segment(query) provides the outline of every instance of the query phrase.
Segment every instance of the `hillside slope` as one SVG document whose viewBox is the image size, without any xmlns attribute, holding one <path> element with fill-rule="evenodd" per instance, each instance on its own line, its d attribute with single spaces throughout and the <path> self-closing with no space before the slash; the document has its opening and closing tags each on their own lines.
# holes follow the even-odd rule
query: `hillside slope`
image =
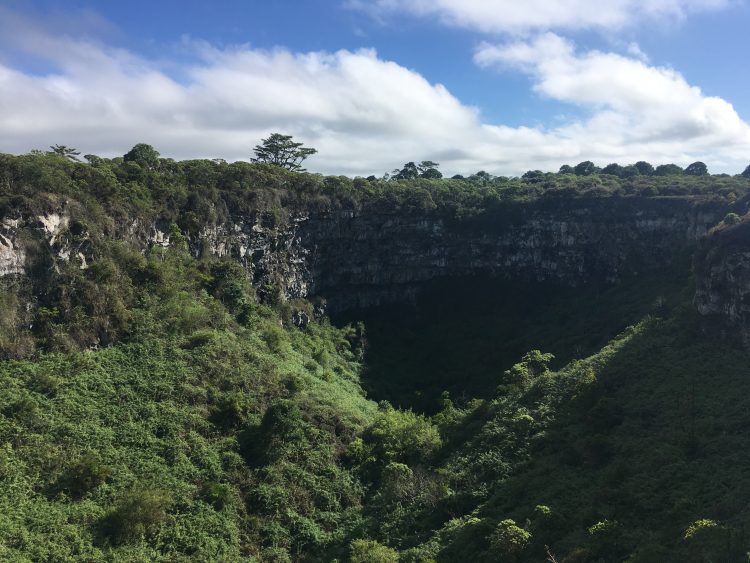
<svg viewBox="0 0 750 563">
<path fill-rule="evenodd" d="M 259 165 L 162 161 L 156 170 L 117 158 L 83 166 L 52 155 L 0 156 L 0 355 L 0 559 L 15 561 L 568 561 L 741 561 L 750 548 L 745 529 L 750 507 L 747 353 L 706 336 L 693 306 L 694 283 L 689 273 L 689 253 L 700 230 L 729 208 L 744 212 L 749 181 L 739 178 L 577 178 L 553 174 L 542 182 L 513 179 L 382 182 L 292 174 Z M 619 229 L 641 251 L 660 230 L 675 228 L 673 240 L 651 256 L 652 269 L 630 259 L 611 262 L 640 266 L 608 280 L 606 274 L 577 287 L 553 276 L 543 284 L 480 270 L 445 280 L 437 269 L 420 281 L 415 305 L 364 311 L 351 308 L 332 322 L 305 276 L 282 278 L 303 254 L 290 252 L 303 239 L 286 235 L 296 213 L 341 211 L 409 218 L 399 225 L 425 225 L 422 215 L 472 235 L 504 231 L 496 222 L 510 208 L 569 212 L 590 209 L 648 209 L 670 212 L 645 230 Z M 254 219 L 246 225 L 260 243 L 249 260 L 221 246 L 200 247 L 198 232 L 215 232 L 236 213 Z M 558 241 L 555 229 L 530 233 L 528 242 Z M 418 267 L 404 285 L 390 272 L 388 291 L 410 288 Z M 370 244 L 400 241 L 382 228 Z M 517 251 L 547 266 L 525 242 Z M 401 241 L 413 255 L 414 238 Z M 620 225 L 639 223 L 626 213 Z M 342 230 L 337 245 L 353 233 Z M 745 228 L 726 231 L 736 238 Z"/>
</svg>

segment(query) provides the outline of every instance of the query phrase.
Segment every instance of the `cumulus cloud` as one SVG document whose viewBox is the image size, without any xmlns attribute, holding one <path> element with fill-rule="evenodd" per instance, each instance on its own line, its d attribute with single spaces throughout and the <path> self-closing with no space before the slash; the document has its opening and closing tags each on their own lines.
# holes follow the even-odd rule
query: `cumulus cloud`
<svg viewBox="0 0 750 563">
<path fill-rule="evenodd" d="M 485 32 L 514 32 L 537 29 L 615 29 L 622 28 L 647 19 L 682 19 L 692 13 L 723 8 L 731 4 L 729 0 L 502 0 L 348 0 L 347 5 L 352 8 L 362 10 L 378 17 L 394 13 L 407 13 L 419 16 L 437 17 L 446 24 L 475 29 Z"/>
<path fill-rule="evenodd" d="M 130 145 L 143 141 L 152 143 L 165 154 L 181 158 L 205 156 L 232 159 L 249 159 L 251 148 L 272 131 L 289 133 L 321 151 L 315 160 L 315 169 L 343 173 L 382 172 L 394 168 L 405 154 L 414 159 L 424 158 L 458 144 L 455 135 L 465 138 L 479 127 L 477 111 L 460 103 L 444 86 L 429 83 L 419 74 L 394 63 L 380 59 L 373 50 L 301 53 L 280 49 L 266 51 L 243 47 L 218 49 L 201 42 L 185 42 L 189 63 L 169 63 L 170 73 L 163 70 L 164 61 L 149 61 L 126 51 L 93 42 L 50 34 L 26 25 L 14 44 L 55 66 L 53 71 L 36 75 L 0 62 L 0 150 L 16 152 L 60 142 L 100 154 L 122 154 Z M 6 45 L 14 30 L 6 25 L 3 36 Z"/>
<path fill-rule="evenodd" d="M 572 44 L 552 34 L 542 35 L 534 41 L 482 46 L 474 56 L 481 66 L 510 68 L 530 74 L 539 94 L 589 109 L 589 118 L 552 128 L 516 127 L 485 123 L 477 109 L 463 104 L 442 85 L 431 83 L 418 73 L 380 57 L 373 50 L 297 53 L 284 49 L 266 51 L 244 46 L 220 49 L 204 42 L 184 41 L 180 58 L 152 60 L 95 40 L 50 33 L 26 21 L 14 21 L 5 14 L 0 20 L 0 52 L 24 51 L 43 61 L 45 70 L 33 72 L 0 57 L 0 151 L 18 153 L 59 143 L 106 156 L 121 155 L 137 142 L 149 142 L 165 155 L 177 158 L 220 157 L 230 160 L 250 158 L 251 148 L 271 132 L 287 133 L 320 151 L 308 162 L 310 170 L 346 174 L 380 174 L 408 160 L 432 159 L 442 162 L 445 171 L 465 173 L 484 169 L 493 173 L 516 174 L 532 168 L 555 170 L 561 164 L 585 160 L 630 162 L 644 158 L 658 162 L 704 160 L 715 169 L 743 169 L 750 145 L 747 126 L 724 100 L 705 96 L 674 71 L 648 66 L 644 61 L 610 53 L 577 53 Z"/>
<path fill-rule="evenodd" d="M 636 148 L 640 151 L 652 150 L 659 154 L 695 154 L 701 151 L 740 158 L 750 142 L 750 128 L 738 115 L 730 103 L 720 98 L 704 95 L 698 87 L 692 86 L 677 72 L 668 68 L 650 66 L 641 59 L 635 59 L 618 54 L 595 51 L 579 54 L 571 42 L 551 33 L 546 33 L 529 42 L 522 41 L 496 45 L 482 44 L 475 53 L 475 62 L 484 67 L 495 66 L 516 68 L 532 76 L 535 91 L 549 98 L 577 105 L 590 110 L 593 114 L 588 121 L 569 125 L 558 130 L 558 134 L 571 137 L 578 136 L 591 146 L 592 152 L 596 153 L 596 146 L 604 147 L 612 145 L 626 151 Z"/>
</svg>

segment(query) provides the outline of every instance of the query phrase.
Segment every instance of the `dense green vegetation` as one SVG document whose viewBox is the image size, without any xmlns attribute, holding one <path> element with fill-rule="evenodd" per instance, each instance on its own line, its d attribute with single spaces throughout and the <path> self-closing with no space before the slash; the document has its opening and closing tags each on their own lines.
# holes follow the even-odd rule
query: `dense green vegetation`
<svg viewBox="0 0 750 563">
<path fill-rule="evenodd" d="M 274 211 L 277 219 L 295 207 L 313 208 L 386 206 L 390 209 L 409 209 L 420 212 L 438 212 L 461 217 L 489 210 L 496 202 L 537 198 L 581 197 L 676 196 L 718 197 L 735 200 L 750 191 L 750 178 L 746 175 L 649 175 L 619 176 L 594 168 L 590 172 L 576 174 L 574 167 L 564 167 L 560 173 L 527 172 L 522 178 L 494 176 L 482 171 L 467 177 L 440 178 L 429 172 L 436 163 L 426 162 L 414 166 L 416 174 L 383 178 L 353 178 L 294 172 L 270 164 L 241 162 L 229 163 L 219 159 L 180 161 L 159 157 L 159 153 L 147 145 L 137 145 L 122 158 L 108 159 L 86 154 L 87 164 L 65 157 L 68 146 L 49 153 L 37 152 L 23 156 L 0 155 L 0 210 L 5 213 L 23 204 L 31 210 L 48 208 L 58 198 L 71 197 L 88 209 L 89 221 L 99 219 L 104 210 L 112 218 L 165 216 L 174 220 L 184 232 L 192 232 L 197 226 L 223 217 L 230 209 Z"/>
<path fill-rule="evenodd" d="M 83 271 L 75 261 L 52 268 L 46 253 L 30 246 L 31 279 L 3 280 L 0 313 L 0 559 L 11 561 L 570 561 L 742 561 L 750 548 L 745 532 L 750 518 L 747 354 L 705 338 L 692 311 L 687 259 L 676 271 L 582 291 L 472 280 L 435 283 L 412 312 L 382 311 L 334 323 L 314 315 L 311 303 L 274 298 L 262 303 L 237 262 L 189 254 L 184 240 L 204 221 L 215 221 L 235 209 L 259 210 L 267 221 L 281 221 L 294 206 L 391 206 L 467 217 L 506 199 L 691 194 L 695 197 L 742 198 L 750 187 L 746 177 L 676 176 L 547 175 L 522 179 L 475 177 L 468 179 L 363 180 L 291 173 L 267 165 L 205 161 L 173 162 L 140 145 L 122 159 L 86 157 L 90 164 L 76 163 L 62 153 L 0 157 L 0 217 L 49 212 L 65 199 L 71 214 L 69 232 L 96 259 Z M 145 252 L 112 238 L 116 222 L 155 219 L 172 222 L 173 245 Z M 292 323 L 293 312 L 304 310 L 313 321 L 299 328 Z"/>
<path fill-rule="evenodd" d="M 413 309 L 397 306 L 347 313 L 338 322 L 365 322 L 368 359 L 363 375 L 363 384 L 371 395 L 399 406 L 432 413 L 441 406 L 443 391 L 464 403 L 470 398 L 484 396 L 494 391 L 499 373 L 510 367 L 529 349 L 540 348 L 555 355 L 552 368 L 560 368 L 569 362 L 595 353 L 627 325 L 637 322 L 647 314 L 658 314 L 676 303 L 690 299 L 685 286 L 685 273 L 691 267 L 686 257 L 675 265 L 674 271 L 643 276 L 612 286 L 576 288 L 562 288 L 553 284 L 533 284 L 474 277 L 435 281 L 426 285 Z"/>
<path fill-rule="evenodd" d="M 323 323 L 310 324 L 304 331 L 280 324 L 280 312 L 256 303 L 239 267 L 229 262 L 199 263 L 180 248 L 155 250 L 139 260 L 129 255 L 117 267 L 117 278 L 127 286 L 148 271 L 150 280 L 130 288 L 135 294 L 129 314 L 129 342 L 96 351 L 40 354 L 34 361 L 8 361 L 0 365 L 3 392 L 0 401 L 1 483 L 0 543 L 4 559 L 37 561 L 75 559 L 175 560 L 180 557 L 235 561 L 241 554 L 310 551 L 342 539 L 355 524 L 363 487 L 337 463 L 341 450 L 372 418 L 375 408 L 358 389 L 355 334 Z M 54 322 L 51 339 L 64 337 L 68 327 Z"/>
</svg>

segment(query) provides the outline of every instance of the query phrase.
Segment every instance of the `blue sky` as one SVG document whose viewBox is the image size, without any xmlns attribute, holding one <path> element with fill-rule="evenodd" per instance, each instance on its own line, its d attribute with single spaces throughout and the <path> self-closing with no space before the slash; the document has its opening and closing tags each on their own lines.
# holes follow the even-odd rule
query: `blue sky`
<svg viewBox="0 0 750 563">
<path fill-rule="evenodd" d="M 59 142 L 103 155 L 120 155 L 136 142 L 151 142 L 166 156 L 248 159 L 251 147 L 271 131 L 289 132 L 321 152 L 309 161 L 309 169 L 328 173 L 381 174 L 409 160 L 438 159 L 447 173 L 482 170 L 515 175 L 531 168 L 555 170 L 562 164 L 590 159 L 600 164 L 641 160 L 686 164 L 700 158 L 714 171 L 739 172 L 750 162 L 750 77 L 743 60 L 750 51 L 750 5 L 740 0 L 441 0 L 176 1 L 9 1 L 0 4 L 0 151 L 17 153 Z"/>
</svg>

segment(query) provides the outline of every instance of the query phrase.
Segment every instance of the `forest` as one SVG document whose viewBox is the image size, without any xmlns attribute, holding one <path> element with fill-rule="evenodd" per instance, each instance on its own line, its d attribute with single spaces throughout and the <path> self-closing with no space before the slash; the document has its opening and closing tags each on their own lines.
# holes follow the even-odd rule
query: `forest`
<svg viewBox="0 0 750 563">
<path fill-rule="evenodd" d="M 574 289 L 538 281 L 467 277 L 427 281 L 414 303 L 332 314 L 320 313 L 314 297 L 291 297 L 273 286 L 259 287 L 233 256 L 192 251 L 199 231 L 237 214 L 260 215 L 264 225 L 285 225 L 297 211 L 345 209 L 363 213 L 433 214 L 449 222 L 473 220 L 508 202 L 563 202 L 580 198 L 715 201 L 739 207 L 750 198 L 750 167 L 737 176 L 709 174 L 704 165 L 611 165 L 601 169 L 587 162 L 552 173 L 531 171 L 518 178 L 483 173 L 443 178 L 434 162 L 409 163 L 380 178 L 326 176 L 267 162 L 175 161 L 142 144 L 118 158 L 102 158 L 57 145 L 50 151 L 0 156 L 0 250 L 19 217 L 48 217 L 64 208 L 70 220 L 54 232 L 82 253 L 64 258 L 29 229 L 17 235 L 25 253 L 25 273 L 0 276 L 0 559 L 10 561 L 497 562 L 746 561 L 750 550 L 750 436 L 747 432 L 748 352 L 704 332 L 692 301 L 696 286 L 688 255 L 659 271 Z M 169 224 L 169 243 L 140 247 L 122 234 L 124 225 L 148 225 Z M 747 220 L 743 213 L 730 213 L 714 227 L 720 229 Z"/>
</svg>

